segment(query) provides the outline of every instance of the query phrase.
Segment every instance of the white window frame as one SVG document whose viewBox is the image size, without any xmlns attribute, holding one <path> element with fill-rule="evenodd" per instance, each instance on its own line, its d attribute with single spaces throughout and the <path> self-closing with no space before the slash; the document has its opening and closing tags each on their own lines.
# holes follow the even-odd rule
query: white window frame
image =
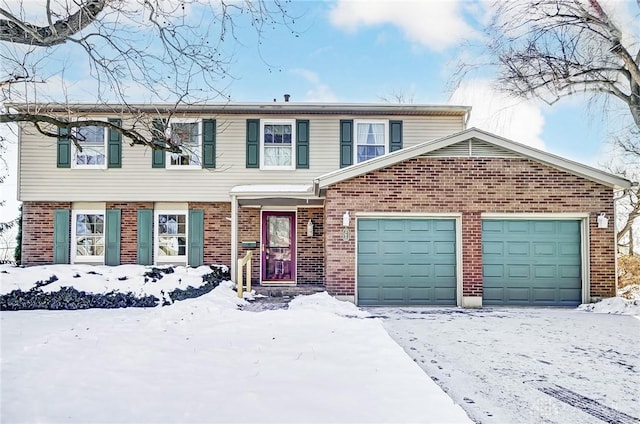
<svg viewBox="0 0 640 424">
<path fill-rule="evenodd" d="M 260 169 L 267 170 L 296 170 L 296 119 L 264 119 L 260 121 Z M 264 129 L 265 125 L 291 125 L 291 164 L 285 166 L 265 165 L 265 154 L 264 152 L 265 146 L 264 137 L 265 139 Z"/>
<path fill-rule="evenodd" d="M 172 124 L 179 123 L 198 123 L 198 137 L 197 154 L 200 164 L 187 164 L 189 165 L 172 164 L 172 157 L 174 153 L 170 152 L 165 152 L 166 156 L 165 161 L 167 169 L 179 169 L 183 170 L 188 169 L 202 169 L 202 164 L 203 156 L 202 158 L 203 135 L 203 126 L 202 119 L 198 118 L 171 118 L 167 126 L 166 134 L 169 139 L 171 138 L 171 134 Z"/>
<path fill-rule="evenodd" d="M 363 161 L 358 161 L 358 128 L 359 124 L 382 124 L 384 127 L 383 133 L 384 137 L 384 144 L 382 145 L 385 149 L 383 154 L 381 156 L 387 155 L 390 151 L 389 128 L 389 120 L 374 120 L 364 119 L 362 120 L 354 120 L 353 138 L 354 148 L 353 147 L 354 155 L 354 159 L 353 163 L 356 164 L 365 162 L 370 159 Z"/>
<path fill-rule="evenodd" d="M 162 209 L 154 211 L 154 256 L 156 264 L 167 264 L 171 263 L 182 264 L 186 264 L 188 256 L 189 240 L 188 241 L 189 223 L 189 211 L 186 209 Z M 185 215 L 185 231 L 184 235 L 185 239 L 185 255 L 160 255 L 160 245 L 159 240 L 160 236 L 159 229 L 159 215 Z"/>
<path fill-rule="evenodd" d="M 78 262 L 82 263 L 104 263 L 104 254 L 106 250 L 106 211 L 103 209 L 72 209 L 71 238 L 71 260 L 73 264 Z M 103 255 L 77 255 L 77 243 L 79 238 L 77 232 L 77 219 L 78 215 L 103 215 L 103 230 L 102 234 L 103 246 Z"/>
<path fill-rule="evenodd" d="M 106 169 L 108 161 L 108 142 L 109 132 L 107 127 L 95 126 L 103 129 L 103 138 L 104 160 L 104 164 L 78 164 L 77 161 L 78 154 L 82 154 L 78 148 L 75 142 L 71 141 L 72 149 L 71 153 L 72 157 L 71 164 L 72 168 L 81 169 Z M 82 128 L 88 128 L 86 127 L 73 127 L 71 130 L 74 136 L 76 136 L 76 133 Z"/>
</svg>

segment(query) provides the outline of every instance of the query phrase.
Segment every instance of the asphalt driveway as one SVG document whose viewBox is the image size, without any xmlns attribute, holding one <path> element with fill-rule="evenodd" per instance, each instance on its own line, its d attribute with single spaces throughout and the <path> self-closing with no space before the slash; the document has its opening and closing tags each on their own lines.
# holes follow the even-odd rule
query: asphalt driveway
<svg viewBox="0 0 640 424">
<path fill-rule="evenodd" d="M 365 308 L 375 316 L 382 318 L 386 330 L 424 370 L 436 382 L 478 423 L 640 423 L 640 319 L 627 315 L 599 314 L 570 309 L 488 309 L 474 310 L 454 308 L 385 308 Z"/>
</svg>

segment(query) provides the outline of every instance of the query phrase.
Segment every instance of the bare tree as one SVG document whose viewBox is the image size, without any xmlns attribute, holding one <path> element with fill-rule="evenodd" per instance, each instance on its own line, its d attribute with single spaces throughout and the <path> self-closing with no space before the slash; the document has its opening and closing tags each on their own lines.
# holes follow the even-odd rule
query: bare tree
<svg viewBox="0 0 640 424">
<path fill-rule="evenodd" d="M 637 165 L 640 158 L 640 70 L 640 34 L 633 33 L 633 29 L 640 17 L 640 0 L 635 3 L 621 2 L 617 6 L 635 8 L 630 17 L 625 11 L 614 16 L 608 13 L 599 0 L 525 0 L 519 1 L 497 1 L 493 7 L 493 16 L 486 28 L 488 62 L 497 67 L 496 88 L 518 97 L 537 98 L 551 105 L 562 98 L 580 93 L 590 95 L 596 99 L 614 99 L 628 111 L 629 134 L 615 141 L 627 157 L 631 156 Z M 622 240 L 628 233 L 638 213 L 638 188 L 620 195 L 633 203 L 628 218 L 618 234 L 618 240 Z M 461 79 L 470 68 L 465 63 L 460 69 Z M 630 26 L 615 18 L 629 18 Z"/>
<path fill-rule="evenodd" d="M 290 29 L 295 20 L 286 8 L 291 0 L 220 0 L 212 2 L 204 0 L 50 0 L 37 5 L 41 10 L 32 10 L 34 3 L 19 1 L 5 1 L 0 8 L 0 60 L 3 64 L 0 74 L 1 103 L 6 107 L 0 114 L 0 123 L 30 122 L 45 136 L 57 136 L 57 129 L 97 125 L 117 130 L 134 144 L 174 151 L 180 150 L 163 131 L 152 126 L 150 117 L 132 102 L 140 103 L 140 98 L 132 99 L 131 91 L 148 101 L 169 105 L 157 113 L 167 117 L 181 105 L 201 103 L 215 99 L 228 100 L 227 83 L 232 77 L 229 72 L 234 47 L 240 42 L 240 27 L 249 27 L 255 30 L 256 42 L 260 43 L 264 32 L 278 26 Z M 42 102 L 42 87 L 75 72 L 64 60 L 55 56 L 64 54 L 68 57 L 81 57 L 94 87 L 95 104 L 119 104 L 116 112 L 131 115 L 133 119 L 123 120 L 123 125 L 75 117 L 69 120 L 71 113 L 60 113 L 60 105 L 67 101 L 64 90 L 52 109 Z M 78 144 L 73 131 L 68 131 L 69 137 Z M 9 106 L 20 104 L 18 109 Z"/>
</svg>

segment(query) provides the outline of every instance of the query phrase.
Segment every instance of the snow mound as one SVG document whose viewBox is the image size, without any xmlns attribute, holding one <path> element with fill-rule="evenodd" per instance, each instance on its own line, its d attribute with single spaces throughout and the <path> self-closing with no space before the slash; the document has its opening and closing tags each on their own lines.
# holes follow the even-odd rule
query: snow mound
<svg viewBox="0 0 640 424">
<path fill-rule="evenodd" d="M 596 303 L 578 305 L 578 309 L 588 312 L 629 315 L 640 315 L 640 300 L 628 300 L 621 297 L 606 298 Z"/>
<path fill-rule="evenodd" d="M 289 303 L 289 310 L 299 310 L 318 311 L 329 312 L 339 316 L 354 318 L 365 318 L 370 317 L 370 313 L 361 310 L 351 302 L 337 300 L 331 296 L 326 292 L 322 292 L 311 295 L 297 296 Z"/>
<path fill-rule="evenodd" d="M 618 296 L 630 300 L 640 300 L 640 284 L 632 284 L 624 287 L 618 290 Z"/>
</svg>

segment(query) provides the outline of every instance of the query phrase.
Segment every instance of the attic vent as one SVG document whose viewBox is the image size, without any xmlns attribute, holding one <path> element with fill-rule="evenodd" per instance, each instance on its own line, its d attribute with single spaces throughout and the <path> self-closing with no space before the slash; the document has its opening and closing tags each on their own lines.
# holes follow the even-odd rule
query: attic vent
<svg viewBox="0 0 640 424">
<path fill-rule="evenodd" d="M 516 153 L 494 145 L 478 140 L 471 140 L 471 156 L 478 157 L 519 157 Z"/>
<path fill-rule="evenodd" d="M 439 149 L 428 153 L 426 156 L 437 157 L 466 157 L 470 156 L 469 140 L 461 142 Z"/>
</svg>

